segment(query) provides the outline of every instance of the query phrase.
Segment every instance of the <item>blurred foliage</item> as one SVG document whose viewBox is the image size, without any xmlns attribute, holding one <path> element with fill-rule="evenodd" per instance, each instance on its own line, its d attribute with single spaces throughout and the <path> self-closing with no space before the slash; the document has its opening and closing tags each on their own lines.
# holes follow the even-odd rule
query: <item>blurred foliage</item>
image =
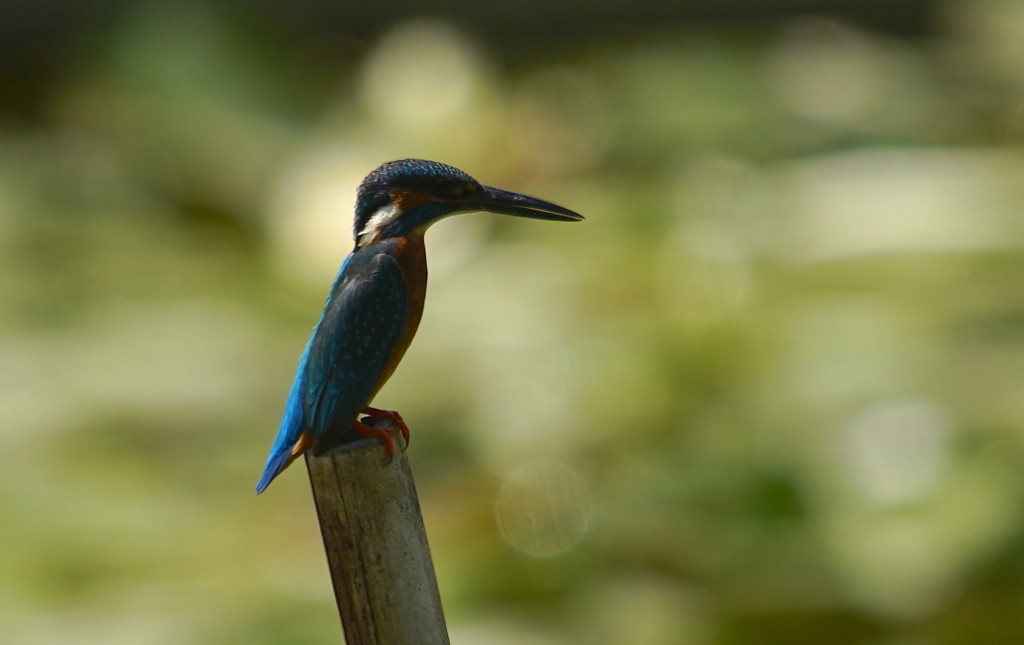
<svg viewBox="0 0 1024 645">
<path fill-rule="evenodd" d="M 900 40 L 813 17 L 755 30 L 666 28 L 661 34 L 499 62 L 469 31 L 426 19 L 396 25 L 367 51 L 301 42 L 217 6 L 183 3 L 129 9 L 57 79 L 35 118 L 0 117 L 0 643 L 338 643 L 339 629 L 306 478 L 296 465 L 258 499 L 252 494 L 303 343 L 349 244 L 354 186 L 375 165 L 397 157 L 427 157 L 458 165 L 485 182 L 551 199 L 588 216 L 580 225 L 558 225 L 473 214 L 442 222 L 427 235 L 433 277 L 420 336 L 377 404 L 401 410 L 413 429 L 411 453 L 454 644 L 1003 644 L 1024 631 L 1024 431 L 1024 195 L 1021 190 L 1024 4 L 1010 0 L 946 3 L 934 40 Z"/>
</svg>

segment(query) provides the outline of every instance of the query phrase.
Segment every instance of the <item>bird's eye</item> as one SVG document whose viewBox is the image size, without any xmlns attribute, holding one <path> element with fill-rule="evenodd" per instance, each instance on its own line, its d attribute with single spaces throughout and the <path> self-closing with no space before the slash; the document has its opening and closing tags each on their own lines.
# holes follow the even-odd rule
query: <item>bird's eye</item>
<svg viewBox="0 0 1024 645">
<path fill-rule="evenodd" d="M 465 192 L 465 187 L 461 186 L 456 186 L 452 188 L 451 192 L 452 196 L 457 197 L 462 197 Z"/>
</svg>

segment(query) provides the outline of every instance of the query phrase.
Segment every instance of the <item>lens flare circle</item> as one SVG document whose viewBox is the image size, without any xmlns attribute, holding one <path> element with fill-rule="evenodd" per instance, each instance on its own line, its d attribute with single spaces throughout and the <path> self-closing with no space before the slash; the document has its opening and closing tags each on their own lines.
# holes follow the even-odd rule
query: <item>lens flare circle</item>
<svg viewBox="0 0 1024 645">
<path fill-rule="evenodd" d="M 576 546 L 589 528 L 592 512 L 591 496 L 586 482 L 568 465 L 554 459 L 540 459 L 521 465 L 506 476 L 495 502 L 495 514 L 498 527 L 504 540 L 515 549 L 536 557 L 550 557 L 567 552 Z"/>
</svg>

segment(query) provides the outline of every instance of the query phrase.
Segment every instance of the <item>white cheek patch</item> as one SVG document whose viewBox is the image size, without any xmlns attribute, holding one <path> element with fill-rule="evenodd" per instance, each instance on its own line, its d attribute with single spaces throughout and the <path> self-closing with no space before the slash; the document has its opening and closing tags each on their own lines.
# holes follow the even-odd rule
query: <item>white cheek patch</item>
<svg viewBox="0 0 1024 645">
<path fill-rule="evenodd" d="M 372 241 L 381 230 L 403 214 L 401 210 L 397 204 L 392 203 L 377 210 L 357 235 L 357 244 L 361 246 Z"/>
</svg>

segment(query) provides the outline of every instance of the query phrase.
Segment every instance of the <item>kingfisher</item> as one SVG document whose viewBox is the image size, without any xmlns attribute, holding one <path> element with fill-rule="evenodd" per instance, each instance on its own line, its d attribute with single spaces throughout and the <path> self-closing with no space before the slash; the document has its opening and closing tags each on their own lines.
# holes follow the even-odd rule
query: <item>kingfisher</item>
<svg viewBox="0 0 1024 645">
<path fill-rule="evenodd" d="M 416 333 L 423 310 L 427 280 L 424 233 L 433 223 L 451 215 L 479 211 L 554 221 L 581 221 L 582 215 L 543 200 L 481 184 L 465 172 L 443 163 L 417 159 L 404 159 L 383 164 L 364 179 L 357 192 L 354 223 L 355 247 L 343 262 L 331 288 L 322 313 L 301 356 L 276 438 L 255 491 L 258 495 L 297 457 L 309 450 L 319 456 L 355 432 L 368 437 L 381 437 L 388 459 L 395 451 L 390 432 L 366 424 L 358 418 L 361 413 L 375 422 L 390 418 L 408 443 L 409 430 L 399 413 L 368 406 L 395 370 Z"/>
</svg>

